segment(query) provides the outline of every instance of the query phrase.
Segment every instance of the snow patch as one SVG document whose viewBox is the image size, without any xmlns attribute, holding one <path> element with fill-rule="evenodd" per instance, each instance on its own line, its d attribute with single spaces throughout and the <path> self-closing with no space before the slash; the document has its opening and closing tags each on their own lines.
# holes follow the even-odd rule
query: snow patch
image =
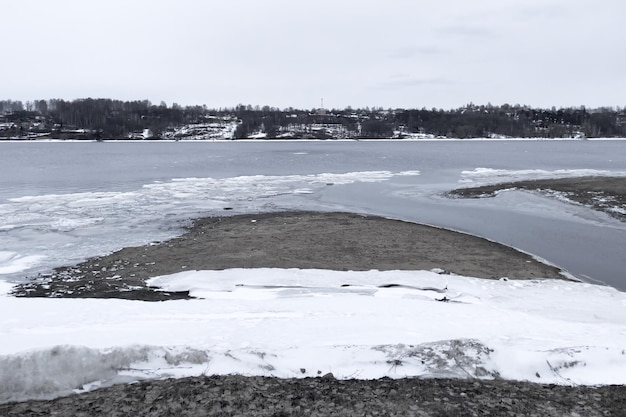
<svg viewBox="0 0 626 417">
<path fill-rule="evenodd" d="M 234 373 L 282 377 L 310 377 L 331 372 L 338 378 L 425 377 L 500 378 L 559 384 L 626 384 L 626 294 L 612 288 L 558 280 L 491 280 L 440 274 L 436 271 L 336 271 L 262 268 L 215 271 L 189 271 L 153 278 L 148 283 L 168 291 L 189 290 L 197 299 L 153 303 L 127 300 L 2 298 L 0 310 L 0 401 L 47 397 L 138 379 Z"/>
<path fill-rule="evenodd" d="M 9 274 L 24 271 L 35 265 L 45 258 L 45 256 L 39 255 L 32 255 L 26 256 L 20 255 L 14 252 L 4 251 L 0 251 L 0 274 Z"/>
<path fill-rule="evenodd" d="M 579 177 L 588 176 L 626 176 L 626 172 L 620 171 L 597 170 L 591 169 L 544 170 L 540 169 L 518 170 L 495 169 L 480 167 L 470 171 L 462 171 L 461 176 L 460 183 L 476 186 L 508 182 L 543 179 Z"/>
</svg>

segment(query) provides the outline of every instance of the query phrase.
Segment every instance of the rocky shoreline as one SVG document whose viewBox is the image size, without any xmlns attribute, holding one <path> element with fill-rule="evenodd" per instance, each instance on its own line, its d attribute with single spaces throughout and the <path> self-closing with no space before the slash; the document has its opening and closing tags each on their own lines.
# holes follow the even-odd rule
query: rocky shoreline
<svg viewBox="0 0 626 417">
<path fill-rule="evenodd" d="M 175 416 L 179 417 L 226 416 L 483 416 L 591 417 L 626 415 L 626 397 L 623 386 L 571 387 L 498 380 L 422 379 L 336 380 L 330 374 L 317 378 L 291 379 L 229 375 L 152 381 L 126 385 L 120 385 L 49 401 L 30 401 L 0 405 L 0 415 L 27 417 L 60 415 L 77 417 L 104 415 L 111 417 L 134 416 Z"/>
</svg>

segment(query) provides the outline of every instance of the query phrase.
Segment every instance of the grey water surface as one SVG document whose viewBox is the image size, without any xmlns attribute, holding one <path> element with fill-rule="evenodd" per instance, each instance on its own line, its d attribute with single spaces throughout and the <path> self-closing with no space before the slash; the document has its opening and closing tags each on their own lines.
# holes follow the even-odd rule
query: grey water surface
<svg viewBox="0 0 626 417">
<path fill-rule="evenodd" d="M 344 210 L 369 213 L 460 230 L 514 246 L 560 266 L 584 280 L 606 283 L 626 291 L 626 224 L 589 209 L 525 192 L 506 192 L 495 198 L 470 200 L 444 198 L 442 193 L 460 186 L 516 179 L 598 173 L 602 175 L 626 175 L 626 141 L 427 141 L 147 142 L 72 142 L 0 143 L 0 279 L 14 279 L 130 245 L 142 244 L 176 235 L 186 219 L 207 215 L 289 209 Z M 377 180 L 370 180 L 371 172 L 390 171 Z M 419 171 L 420 175 L 393 175 L 407 171 Z"/>
</svg>

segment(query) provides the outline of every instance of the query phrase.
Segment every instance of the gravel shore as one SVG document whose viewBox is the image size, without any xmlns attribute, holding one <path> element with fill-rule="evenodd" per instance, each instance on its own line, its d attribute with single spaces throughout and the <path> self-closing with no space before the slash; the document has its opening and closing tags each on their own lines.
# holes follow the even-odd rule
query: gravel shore
<svg viewBox="0 0 626 417">
<path fill-rule="evenodd" d="M 106 416 L 113 417 L 174 416 L 178 417 L 229 416 L 271 416 L 275 417 L 298 416 L 481 416 L 591 417 L 626 415 L 626 396 L 622 386 L 586 387 L 569 387 L 498 380 L 490 381 L 448 379 L 416 379 L 336 380 L 330 375 L 317 378 L 287 379 L 230 375 L 144 382 L 128 385 L 119 385 L 83 394 L 66 397 L 50 401 L 32 401 L 0 405 L 0 415 L 25 417 L 46 416 Z"/>
</svg>

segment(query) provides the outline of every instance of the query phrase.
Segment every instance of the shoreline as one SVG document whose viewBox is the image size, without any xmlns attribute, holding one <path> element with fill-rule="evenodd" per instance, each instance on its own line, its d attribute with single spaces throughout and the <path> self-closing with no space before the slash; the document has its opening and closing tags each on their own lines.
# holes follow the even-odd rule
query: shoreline
<svg viewBox="0 0 626 417">
<path fill-rule="evenodd" d="M 511 279 L 556 278 L 581 281 L 578 277 L 535 255 L 463 232 L 415 223 L 369 215 L 346 213 L 294 211 L 231 215 L 195 219 L 181 236 L 162 242 L 151 243 L 145 246 L 124 248 L 108 255 L 93 257 L 80 263 L 56 268 L 50 273 L 34 277 L 14 288 L 13 294 L 18 296 L 57 297 L 119 298 L 152 301 L 189 298 L 187 293 L 157 292 L 147 286 L 145 280 L 155 276 L 171 274 L 188 270 L 243 268 L 287 268 L 344 270 L 383 269 L 441 270 L 458 275 L 495 279 L 506 277 Z M 452 198 L 489 198 L 509 190 L 533 192 L 605 213 L 618 221 L 626 222 L 626 177 L 588 176 L 563 178 L 514 181 L 452 190 L 445 194 Z"/>
<path fill-rule="evenodd" d="M 37 297 L 116 298 L 149 301 L 160 301 L 189 298 L 188 292 L 164 292 L 147 287 L 146 279 L 191 270 L 218 270 L 234 268 L 282 268 L 348 270 L 437 270 L 443 273 L 490 279 L 571 279 L 565 271 L 541 261 L 531 255 L 489 240 L 460 232 L 414 223 L 374 216 L 339 212 L 290 211 L 286 212 L 249 214 L 196 219 L 183 235 L 163 242 L 137 247 L 128 247 L 107 255 L 89 259 L 77 265 L 57 268 L 52 273 L 19 285 L 12 291 L 15 296 Z"/>
<path fill-rule="evenodd" d="M 167 143 L 182 142 L 186 143 L 195 142 L 216 142 L 220 143 L 237 142 L 247 143 L 254 142 L 256 143 L 263 142 L 271 143 L 276 142 L 383 142 L 430 142 L 453 141 L 463 141 L 478 142 L 485 141 L 494 142 L 517 141 L 570 141 L 574 142 L 589 141 L 626 141 L 626 137 L 617 137 L 569 138 L 525 137 L 493 138 L 486 137 L 482 138 L 445 138 L 382 138 L 374 139 L 370 138 L 356 139 L 332 138 L 334 139 L 288 139 L 282 138 L 266 139 L 268 138 L 258 139 L 249 138 L 243 139 L 160 139 L 159 140 L 151 139 L 142 140 L 138 139 L 54 139 L 50 138 L 18 139 L 0 139 L 0 143 L 4 142 L 9 143 L 66 142 L 97 143 Z"/>
<path fill-rule="evenodd" d="M 552 198 L 564 200 L 570 203 L 584 205 L 594 210 L 603 212 L 620 221 L 626 222 L 626 177 L 602 176 L 575 177 L 513 181 L 474 187 L 458 188 L 447 193 L 447 195 L 456 198 L 488 198 L 495 197 L 501 192 L 509 190 L 520 190 L 540 193 Z"/>
</svg>

